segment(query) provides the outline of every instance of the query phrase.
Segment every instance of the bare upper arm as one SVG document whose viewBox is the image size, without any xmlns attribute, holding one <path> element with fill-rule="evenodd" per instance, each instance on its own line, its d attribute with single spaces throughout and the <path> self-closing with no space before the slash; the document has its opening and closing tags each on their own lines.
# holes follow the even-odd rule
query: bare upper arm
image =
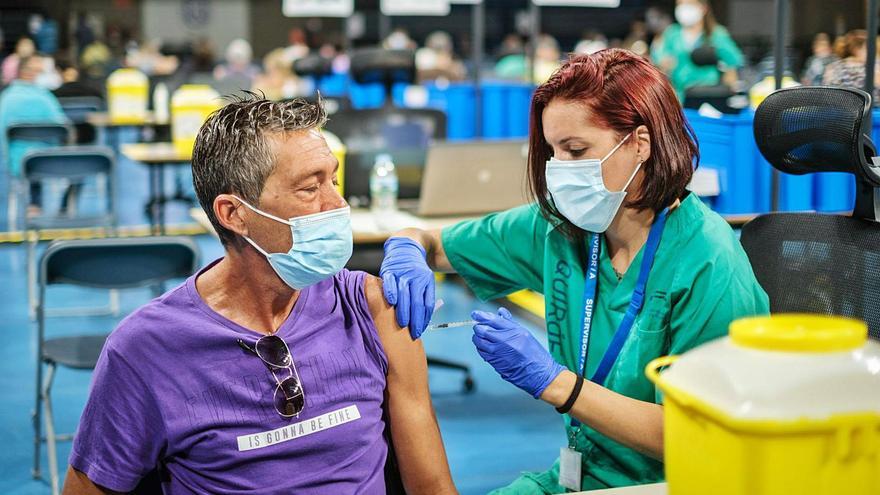
<svg viewBox="0 0 880 495">
<path fill-rule="evenodd" d="M 122 493 L 107 489 L 95 484 L 88 478 L 86 474 L 69 466 L 65 479 L 63 490 L 63 495 L 117 495 Z"/>
<path fill-rule="evenodd" d="M 383 293 L 381 279 L 367 274 L 365 281 L 365 295 L 388 361 L 388 368 L 389 387 L 401 385 L 415 392 L 422 387 L 426 400 L 430 400 L 427 385 L 427 367 L 424 349 L 420 340 L 413 341 L 408 330 L 399 327 L 396 320 L 394 308 L 386 302 Z"/>
<path fill-rule="evenodd" d="M 385 302 L 381 280 L 368 275 L 365 281 L 365 294 L 388 360 L 388 369 L 386 391 L 386 403 L 392 440 L 400 467 L 400 473 L 407 493 L 414 494 L 448 495 L 457 493 L 452 480 L 438 425 L 431 401 L 427 373 L 427 363 L 421 340 L 411 340 L 409 331 L 397 325 L 394 309 Z"/>
</svg>

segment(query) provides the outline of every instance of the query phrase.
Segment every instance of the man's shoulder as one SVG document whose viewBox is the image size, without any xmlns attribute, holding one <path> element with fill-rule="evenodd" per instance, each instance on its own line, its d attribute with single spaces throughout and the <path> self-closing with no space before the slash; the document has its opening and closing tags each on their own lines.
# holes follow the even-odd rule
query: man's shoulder
<svg viewBox="0 0 880 495">
<path fill-rule="evenodd" d="M 363 278 L 364 296 L 371 313 L 375 316 L 382 311 L 388 311 L 392 309 L 385 299 L 382 279 L 368 273 L 364 273 Z"/>
<path fill-rule="evenodd" d="M 338 294 L 342 294 L 348 306 L 360 307 L 362 311 L 369 311 L 374 318 L 380 311 L 390 308 L 384 299 L 382 279 L 363 271 L 343 269 L 332 278 L 332 283 L 329 279 L 323 290 L 333 290 Z M 321 289 L 323 284 L 318 284 L 317 288 Z"/>
<path fill-rule="evenodd" d="M 122 320 L 110 334 L 107 341 L 110 348 L 117 352 L 125 353 L 134 352 L 150 352 L 144 349 L 150 346 L 150 342 L 160 342 L 166 340 L 170 331 L 179 331 L 187 326 L 186 322 L 192 320 L 199 310 L 193 305 L 187 292 L 186 284 L 183 284 L 150 301 L 134 311 Z"/>
</svg>

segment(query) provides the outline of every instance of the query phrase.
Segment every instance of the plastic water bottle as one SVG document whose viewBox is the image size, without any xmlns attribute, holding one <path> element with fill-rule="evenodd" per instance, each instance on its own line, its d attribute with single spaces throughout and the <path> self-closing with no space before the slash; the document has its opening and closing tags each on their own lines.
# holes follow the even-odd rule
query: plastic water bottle
<svg viewBox="0 0 880 495">
<path fill-rule="evenodd" d="M 399 183 L 394 164 L 390 155 L 386 154 L 380 154 L 376 158 L 370 177 L 371 210 L 374 212 L 381 212 L 385 213 L 397 211 L 397 198 L 399 187 Z"/>
<path fill-rule="evenodd" d="M 167 123 L 169 120 L 169 91 L 167 86 L 164 82 L 160 82 L 156 86 L 153 93 L 153 108 L 155 121 L 158 123 Z"/>
</svg>

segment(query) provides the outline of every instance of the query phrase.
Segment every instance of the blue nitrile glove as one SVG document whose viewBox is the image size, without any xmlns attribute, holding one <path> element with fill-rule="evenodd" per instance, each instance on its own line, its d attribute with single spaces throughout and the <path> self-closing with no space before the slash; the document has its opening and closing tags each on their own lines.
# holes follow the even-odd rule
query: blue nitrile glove
<svg viewBox="0 0 880 495">
<path fill-rule="evenodd" d="M 555 361 L 546 348 L 541 345 L 530 332 L 514 320 L 510 312 L 504 308 L 500 308 L 497 314 L 480 311 L 474 311 L 471 316 L 477 323 L 474 327 L 473 341 L 481 357 L 485 360 L 507 381 L 527 392 L 537 399 L 554 379 L 566 368 Z"/>
<path fill-rule="evenodd" d="M 400 237 L 391 237 L 384 245 L 384 257 L 380 270 L 380 276 L 383 281 L 385 300 L 396 308 L 396 320 L 401 327 L 409 326 L 411 336 L 414 340 L 419 338 L 430 321 L 435 305 L 435 284 L 434 273 L 427 263 L 425 249 L 412 239 Z"/>
</svg>

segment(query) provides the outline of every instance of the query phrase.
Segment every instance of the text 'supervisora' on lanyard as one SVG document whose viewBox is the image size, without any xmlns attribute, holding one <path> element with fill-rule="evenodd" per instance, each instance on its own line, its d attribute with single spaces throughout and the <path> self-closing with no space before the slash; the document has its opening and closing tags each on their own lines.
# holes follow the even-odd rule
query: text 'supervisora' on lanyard
<svg viewBox="0 0 880 495">
<path fill-rule="evenodd" d="M 629 306 L 621 323 L 614 335 L 594 375 L 590 380 L 595 383 L 603 385 L 627 338 L 644 303 L 647 281 L 660 241 L 669 209 L 664 209 L 656 218 L 652 226 L 646 243 L 638 278 Z M 584 307 L 582 343 L 580 351 L 579 372 L 586 376 L 586 363 L 590 341 L 591 328 L 595 307 L 598 284 L 598 270 L 600 250 L 600 234 L 592 233 L 590 241 L 590 251 L 586 276 L 584 296 Z M 580 423 L 571 416 L 571 427 L 579 427 Z"/>
</svg>

